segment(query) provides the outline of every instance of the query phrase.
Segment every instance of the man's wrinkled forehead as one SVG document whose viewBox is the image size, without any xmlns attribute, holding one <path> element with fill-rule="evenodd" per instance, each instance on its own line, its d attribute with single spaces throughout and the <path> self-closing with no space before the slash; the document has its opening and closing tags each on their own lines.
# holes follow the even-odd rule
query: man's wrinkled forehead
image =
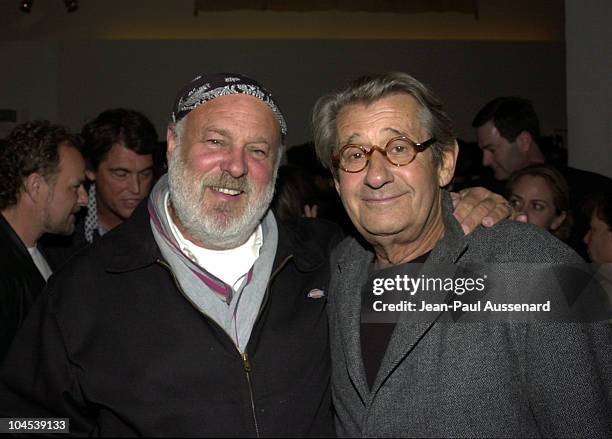
<svg viewBox="0 0 612 439">
<path fill-rule="evenodd" d="M 252 96 L 260 100 L 270 108 L 279 124 L 283 139 L 287 133 L 286 122 L 278 106 L 269 91 L 263 87 L 254 80 L 243 75 L 228 73 L 219 73 L 221 74 L 199 75 L 191 81 L 180 91 L 175 100 L 172 113 L 172 119 L 174 123 L 178 122 L 193 110 L 203 104 L 222 96 L 237 94 L 242 94 Z"/>
<path fill-rule="evenodd" d="M 367 100 L 359 100 L 348 103 L 341 107 L 337 114 L 335 126 L 337 139 L 340 143 L 349 143 L 360 138 L 362 133 L 370 130 L 375 127 L 383 134 L 390 136 L 403 136 L 413 137 L 416 132 L 424 128 L 424 122 L 420 106 L 411 94 L 404 93 L 390 93 L 375 99 Z"/>
<path fill-rule="evenodd" d="M 246 95 L 237 94 L 220 97 L 202 104 L 183 117 L 176 126 L 182 131 L 189 129 L 194 135 L 202 138 L 210 134 L 216 134 L 228 139 L 240 137 L 250 143 L 266 143 L 276 146 L 281 145 L 283 139 L 278 120 L 270 108 L 259 99 Z M 189 121 L 189 125 L 185 124 Z"/>
</svg>

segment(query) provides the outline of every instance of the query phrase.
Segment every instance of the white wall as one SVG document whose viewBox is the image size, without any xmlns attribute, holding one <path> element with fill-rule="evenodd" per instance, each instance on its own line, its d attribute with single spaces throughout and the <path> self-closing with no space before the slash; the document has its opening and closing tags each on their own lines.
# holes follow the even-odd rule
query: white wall
<svg viewBox="0 0 612 439">
<path fill-rule="evenodd" d="M 597 172 L 612 177 L 612 26 L 612 2 L 608 0 L 566 0 L 566 39 L 567 61 L 567 94 L 569 161 L 572 166 Z"/>
</svg>

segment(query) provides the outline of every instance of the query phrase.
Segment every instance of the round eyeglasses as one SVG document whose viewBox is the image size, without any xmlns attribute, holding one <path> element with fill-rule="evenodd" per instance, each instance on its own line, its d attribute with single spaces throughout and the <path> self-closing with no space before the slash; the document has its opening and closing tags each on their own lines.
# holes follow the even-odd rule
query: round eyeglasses
<svg viewBox="0 0 612 439">
<path fill-rule="evenodd" d="M 434 137 L 421 143 L 416 143 L 404 136 L 399 136 L 389 140 L 384 148 L 382 148 L 376 145 L 372 145 L 368 151 L 365 146 L 354 144 L 348 144 L 342 147 L 332 158 L 333 165 L 340 168 L 346 172 L 353 173 L 359 172 L 366 168 L 374 151 L 377 150 L 392 164 L 399 167 L 407 165 L 413 161 L 418 153 L 422 152 L 437 141 Z"/>
</svg>

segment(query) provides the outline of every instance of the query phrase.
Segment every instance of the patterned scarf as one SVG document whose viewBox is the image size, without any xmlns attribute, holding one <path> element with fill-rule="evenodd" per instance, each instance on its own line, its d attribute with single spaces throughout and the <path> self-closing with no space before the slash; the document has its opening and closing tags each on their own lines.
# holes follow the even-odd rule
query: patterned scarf
<svg viewBox="0 0 612 439">
<path fill-rule="evenodd" d="M 85 238 L 88 243 L 92 243 L 96 232 L 99 232 L 98 216 L 97 211 L 96 191 L 96 187 L 95 183 L 92 183 L 89 188 L 88 193 L 88 201 L 87 214 L 85 218 L 84 230 Z"/>
<path fill-rule="evenodd" d="M 274 216 L 269 211 L 262 221 L 264 241 L 258 258 L 248 274 L 246 282 L 236 291 L 202 267 L 182 251 L 172 232 L 165 210 L 168 191 L 168 182 L 167 175 L 163 175 L 154 187 L 149 198 L 148 207 L 154 237 L 166 262 L 171 266 L 183 292 L 194 306 L 221 326 L 234 341 L 241 353 L 246 346 L 265 294 L 277 248 L 278 230 Z"/>
<path fill-rule="evenodd" d="M 167 217 L 163 209 L 165 209 L 164 203 L 167 198 L 167 176 L 163 176 L 165 185 L 156 185 L 157 190 L 151 193 L 148 204 L 148 208 L 152 224 L 155 228 L 157 232 L 164 240 L 170 249 L 191 271 L 197 278 L 211 289 L 216 292 L 223 301 L 228 304 L 231 302 L 233 289 L 228 285 L 198 265 L 193 255 L 183 252 L 173 234 Z M 252 276 L 252 268 L 247 275 L 247 284 Z"/>
</svg>

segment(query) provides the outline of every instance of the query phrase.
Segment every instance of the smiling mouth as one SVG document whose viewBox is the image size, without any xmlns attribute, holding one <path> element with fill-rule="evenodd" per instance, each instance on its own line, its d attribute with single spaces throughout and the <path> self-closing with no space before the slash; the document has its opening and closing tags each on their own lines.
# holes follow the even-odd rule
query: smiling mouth
<svg viewBox="0 0 612 439">
<path fill-rule="evenodd" d="M 372 203 L 376 204 L 377 203 L 381 203 L 390 202 L 395 200 L 401 196 L 402 195 L 396 195 L 392 196 L 379 197 L 371 198 L 363 198 L 363 200 L 367 203 Z"/>
<path fill-rule="evenodd" d="M 211 186 L 210 189 L 217 192 L 227 195 L 234 196 L 240 195 L 240 194 L 244 192 L 239 190 L 228 188 Z"/>
</svg>

